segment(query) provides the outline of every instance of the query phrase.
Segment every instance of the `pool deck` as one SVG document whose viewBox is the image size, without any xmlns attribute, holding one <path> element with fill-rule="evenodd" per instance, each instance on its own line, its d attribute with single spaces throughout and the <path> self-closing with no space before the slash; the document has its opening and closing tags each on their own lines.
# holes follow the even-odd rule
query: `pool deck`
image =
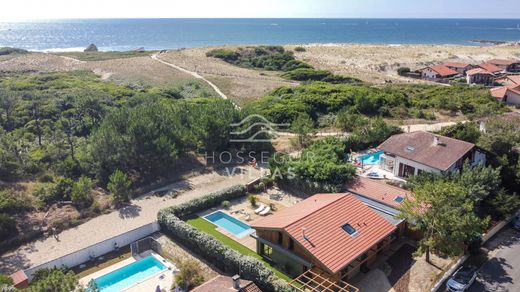
<svg viewBox="0 0 520 292">
<path fill-rule="evenodd" d="M 172 264 L 159 255 L 151 251 L 147 251 L 142 253 L 137 257 L 131 257 L 99 271 L 95 272 L 80 279 L 79 282 L 82 286 L 87 287 L 89 282 L 93 279 L 95 279 L 128 265 L 137 261 L 147 256 L 151 255 L 155 257 L 168 268 L 150 277 L 123 290 L 123 291 L 128 292 L 155 291 L 158 285 L 160 285 L 162 291 L 169 291 L 174 281 L 174 274 L 179 270 Z"/>
</svg>

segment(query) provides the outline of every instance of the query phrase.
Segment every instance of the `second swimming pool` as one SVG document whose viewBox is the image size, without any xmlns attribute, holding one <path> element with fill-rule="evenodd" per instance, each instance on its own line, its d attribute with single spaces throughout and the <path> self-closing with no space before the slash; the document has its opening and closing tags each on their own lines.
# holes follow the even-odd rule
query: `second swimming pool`
<svg viewBox="0 0 520 292">
<path fill-rule="evenodd" d="M 234 217 L 229 215 L 222 211 L 217 211 L 205 216 L 204 218 L 219 227 L 224 229 L 228 231 L 237 237 L 240 238 L 252 233 L 253 229 L 247 224 Z"/>
</svg>

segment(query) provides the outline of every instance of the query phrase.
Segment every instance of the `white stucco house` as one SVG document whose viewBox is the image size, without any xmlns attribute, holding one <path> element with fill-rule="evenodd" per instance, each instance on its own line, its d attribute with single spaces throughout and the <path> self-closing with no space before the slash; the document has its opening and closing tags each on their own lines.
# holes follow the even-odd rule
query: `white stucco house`
<svg viewBox="0 0 520 292">
<path fill-rule="evenodd" d="M 380 162 L 381 168 L 394 174 L 395 176 L 403 178 L 416 175 L 422 172 L 437 173 L 447 173 L 459 170 L 467 159 L 471 167 L 486 163 L 486 156 L 485 151 L 468 142 L 420 131 L 394 135 L 377 147 L 379 150 L 385 152 L 381 155 Z"/>
</svg>

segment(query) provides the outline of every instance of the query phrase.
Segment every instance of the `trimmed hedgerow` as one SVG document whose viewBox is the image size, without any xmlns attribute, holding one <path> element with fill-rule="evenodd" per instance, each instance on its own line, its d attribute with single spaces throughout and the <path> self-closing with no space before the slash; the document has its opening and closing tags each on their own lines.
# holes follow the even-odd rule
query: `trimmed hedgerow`
<svg viewBox="0 0 520 292">
<path fill-rule="evenodd" d="M 246 186 L 242 185 L 237 185 L 212 193 L 202 197 L 196 198 L 190 201 L 174 206 L 161 210 L 161 212 L 171 213 L 180 218 L 184 218 L 196 212 L 204 210 L 219 205 L 223 201 L 228 201 L 245 196 L 247 192 Z"/>
<path fill-rule="evenodd" d="M 235 186 L 219 192 L 213 193 L 203 197 L 195 199 L 186 203 L 161 210 L 158 215 L 158 221 L 161 227 L 162 231 L 178 241 L 189 249 L 212 263 L 224 272 L 231 274 L 240 274 L 241 277 L 254 282 L 262 289 L 266 291 L 291 291 L 291 289 L 284 281 L 277 278 L 275 274 L 261 262 L 254 258 L 249 256 L 245 256 L 226 246 L 221 242 L 212 236 L 205 233 L 193 227 L 179 218 L 187 216 L 195 212 L 218 205 L 222 201 L 245 196 L 246 192 L 245 186 Z"/>
</svg>

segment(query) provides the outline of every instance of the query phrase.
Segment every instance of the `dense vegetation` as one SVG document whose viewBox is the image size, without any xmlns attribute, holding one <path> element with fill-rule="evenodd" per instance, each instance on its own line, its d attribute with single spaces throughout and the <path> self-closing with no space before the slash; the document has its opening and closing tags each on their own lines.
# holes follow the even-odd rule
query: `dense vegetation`
<svg viewBox="0 0 520 292">
<path fill-rule="evenodd" d="M 50 269 L 41 269 L 36 272 L 27 291 L 32 292 L 46 292 L 50 291 L 57 292 L 61 292 L 78 291 L 82 291 L 78 282 L 78 277 L 71 271 L 66 271 L 62 269 L 56 268 Z"/>
<path fill-rule="evenodd" d="M 430 250 L 442 255 L 459 255 L 462 251 L 461 241 L 469 245 L 482 234 L 487 228 L 491 218 L 496 219 L 502 219 L 515 213 L 520 207 L 520 200 L 516 194 L 507 192 L 501 182 L 500 170 L 492 167 L 479 166 L 473 169 L 464 164 L 463 170 L 446 176 L 429 174 L 420 175 L 409 180 L 408 185 L 414 193 L 414 200 L 406 200 L 402 207 L 401 216 L 411 222 L 417 222 L 412 228 L 422 231 L 423 237 L 419 243 L 419 252 L 426 252 L 428 257 Z"/>
<path fill-rule="evenodd" d="M 298 86 L 294 88 L 288 87 L 279 88 L 249 105 L 247 110 L 263 115 L 273 122 L 280 123 L 292 123 L 300 113 L 307 113 L 316 123 L 328 125 L 332 124 L 337 114 L 344 110 L 370 116 L 378 116 L 398 118 L 421 118 L 434 119 L 432 111 L 445 111 L 449 113 L 461 113 L 469 117 L 483 116 L 502 111 L 504 107 L 489 95 L 489 91 L 482 87 L 446 86 L 398 85 L 380 88 L 366 85 L 332 84 L 324 82 L 315 82 Z M 321 120 L 330 120 L 324 123 Z"/>
<path fill-rule="evenodd" d="M 17 54 L 25 54 L 29 52 L 23 49 L 7 47 L 0 47 L 0 56 L 4 55 Z"/>
<path fill-rule="evenodd" d="M 442 130 L 440 134 L 474 143 L 478 146 L 489 152 L 488 159 L 489 163 L 493 166 L 500 169 L 503 186 L 511 193 L 520 191 L 520 154 L 518 150 L 520 146 L 520 117 L 516 116 L 502 116 L 489 119 L 485 122 L 485 132 L 481 132 L 477 123 L 470 122 L 449 127 Z"/>
<path fill-rule="evenodd" d="M 56 202 L 71 201 L 79 209 L 98 207 L 92 195 L 93 187 L 101 187 L 113 193 L 115 203 L 128 199 L 132 188 L 168 175 L 176 169 L 178 161 L 195 153 L 227 149 L 230 124 L 238 119 L 240 114 L 231 102 L 216 98 L 185 98 L 181 91 L 151 87 L 135 88 L 101 81 L 92 73 L 79 71 L 66 73 L 30 74 L 21 75 L 4 74 L 0 80 L 0 229 L 2 240 L 15 233 L 12 216 L 25 210 L 48 207 Z M 22 181 L 35 182 L 31 196 L 19 194 L 24 190 L 15 184 Z M 107 189 L 110 178 L 112 183 Z"/>
<path fill-rule="evenodd" d="M 236 51 L 224 49 L 215 49 L 207 52 L 206 56 L 217 58 L 234 65 L 246 68 L 253 68 L 274 71 L 283 71 L 282 77 L 293 80 L 300 81 L 322 81 L 334 83 L 347 83 L 360 82 L 360 80 L 336 75 L 329 71 L 315 69 L 310 65 L 304 62 L 295 59 L 293 52 L 287 51 L 282 46 L 260 46 L 252 47 L 240 48 Z"/>
<path fill-rule="evenodd" d="M 303 150 L 301 154 L 297 159 L 283 153 L 277 153 L 270 159 L 269 164 L 272 175 L 280 184 L 303 191 L 306 193 L 327 192 L 335 192 L 339 191 L 343 184 L 355 175 L 355 169 L 353 165 L 347 162 L 347 153 L 344 142 L 336 138 L 327 138 L 318 141 Z"/>
</svg>

